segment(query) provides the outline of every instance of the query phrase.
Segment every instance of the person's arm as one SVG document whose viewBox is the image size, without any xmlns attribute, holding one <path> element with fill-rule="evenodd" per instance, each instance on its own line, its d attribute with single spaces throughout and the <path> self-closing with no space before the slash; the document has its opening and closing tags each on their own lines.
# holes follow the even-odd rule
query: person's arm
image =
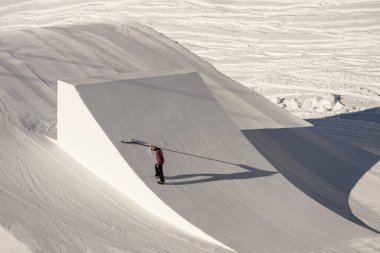
<svg viewBox="0 0 380 253">
<path fill-rule="evenodd" d="M 148 145 L 148 146 L 151 154 L 153 158 L 154 160 L 155 158 L 155 152 L 152 148 L 155 146 L 151 144 Z"/>
</svg>

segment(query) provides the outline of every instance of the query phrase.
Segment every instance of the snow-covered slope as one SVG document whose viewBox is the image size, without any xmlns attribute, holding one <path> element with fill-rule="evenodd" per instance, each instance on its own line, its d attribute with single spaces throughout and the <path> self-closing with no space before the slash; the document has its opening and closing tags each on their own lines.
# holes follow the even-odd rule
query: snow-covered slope
<svg viewBox="0 0 380 253">
<path fill-rule="evenodd" d="M 187 235 L 157 219 L 131 201 L 100 181 L 72 159 L 54 144 L 41 135 L 44 134 L 55 137 L 56 111 L 56 82 L 60 79 L 64 79 L 114 73 L 121 67 L 123 72 L 144 69 L 137 60 L 139 55 L 149 57 L 139 40 L 146 36 L 137 32 L 134 38 L 137 52 L 124 44 L 128 37 L 118 32 L 112 27 L 97 25 L 96 26 L 53 30 L 47 29 L 2 33 L 1 58 L 1 118 L 0 122 L 1 128 L 0 160 L 1 166 L 1 200 L 0 211 L 1 225 L 22 243 L 14 246 L 14 250 L 22 248 L 24 243 L 32 252 L 115 252 L 119 251 L 142 252 L 223 252 L 223 249 Z M 94 44 L 85 47 L 75 38 L 60 33 L 67 31 L 73 35 L 92 33 L 92 36 L 84 36 Z M 158 49 L 156 56 L 146 63 L 161 67 L 162 58 Z M 151 42 L 145 38 L 146 50 Z M 9 235 L 2 233 L 8 242 Z M 55 46 L 45 45 L 51 41 Z"/>
<path fill-rule="evenodd" d="M 380 6 L 377 0 L 350 0 L 312 1 L 290 0 L 254 1 L 249 0 L 229 1 L 196 0 L 186 1 L 168 0 L 144 1 L 140 0 L 128 1 L 111 0 L 106 1 L 73 0 L 61 1 L 39 0 L 0 1 L 0 30 L 62 24 L 71 24 L 113 21 L 119 22 L 134 21 L 148 25 L 177 41 L 212 64 L 224 74 L 264 95 L 289 111 L 303 118 L 317 118 L 366 109 L 380 106 L 379 66 L 380 22 Z"/>
<path fill-rule="evenodd" d="M 166 203 L 184 218 L 224 244 L 239 252 L 281 252 L 335 250 L 350 250 L 350 246 L 343 246 L 360 237 L 371 237 L 371 231 L 376 231 L 380 224 L 375 196 L 366 196 L 366 205 L 371 205 L 372 209 L 362 205 L 360 194 L 353 198 L 348 196 L 362 176 L 376 164 L 378 157 L 342 142 L 313 127 L 305 127 L 301 122 L 287 118 L 287 113 L 279 113 L 277 107 L 259 98 L 242 87 L 231 83 L 232 90 L 223 88 L 223 80 L 216 81 L 217 76 L 203 69 L 201 73 L 211 93 L 205 86 L 198 73 L 154 72 L 148 71 L 129 74 L 114 75 L 107 81 L 107 77 L 73 80 L 72 94 L 78 94 L 88 110 L 87 114 L 92 116 L 113 146 L 103 145 L 104 151 L 91 148 L 91 141 L 85 138 L 88 127 L 81 130 L 67 116 L 59 120 L 58 131 L 59 143 L 62 130 L 62 143 L 78 158 L 91 157 L 88 168 L 127 195 L 136 193 L 122 184 L 110 176 L 124 174 L 131 169 L 140 177 L 142 181 Z M 158 186 L 153 179 L 152 163 L 145 147 L 123 144 L 119 141 L 126 136 L 137 137 L 164 148 L 167 159 L 165 170 L 167 177 L 166 187 Z M 83 125 L 87 125 L 87 117 L 79 113 L 79 108 L 71 108 L 70 100 L 60 102 L 58 106 L 71 109 L 66 115 L 82 115 Z M 138 203 L 156 213 L 141 188 Z M 170 221 L 176 217 L 166 213 L 165 208 L 160 207 L 162 217 Z M 120 154 L 129 166 L 117 166 L 116 162 Z M 239 116 L 230 111 L 228 103 L 235 103 Z M 71 85 L 62 83 L 59 87 L 64 92 Z M 104 164 L 102 156 L 109 157 L 110 161 Z M 260 121 L 249 116 L 261 116 Z M 297 202 L 302 203 L 302 210 L 297 206 Z M 76 129 L 78 133 L 66 135 Z M 373 191 L 378 192 L 377 187 L 371 187 Z M 109 171 L 110 175 L 105 175 L 103 171 Z M 178 220 L 177 225 L 183 227 Z"/>
<path fill-rule="evenodd" d="M 15 1 L 0 1 L 0 30 L 26 29 L 34 27 L 101 22 L 118 22 L 135 21 L 150 26 L 181 44 L 212 64 L 221 72 L 265 96 L 282 108 L 302 118 L 319 118 L 356 112 L 371 108 L 379 108 L 379 42 L 380 35 L 379 24 L 380 8 L 377 0 L 365 1 L 360 0 L 306 1 L 293 0 L 259 1 L 244 0 L 238 1 L 220 1 L 200 0 L 182 1 L 172 0 L 140 1 L 121 1 L 117 0 L 101 1 L 79 0 L 58 1 L 42 0 L 19 0 Z M 379 154 L 380 148 L 378 138 L 380 131 L 378 126 L 364 120 L 349 120 L 340 118 L 338 119 L 318 120 L 313 122 L 343 139 L 369 151 Z M 38 123 L 31 118 L 28 123 L 33 127 Z"/>
<path fill-rule="evenodd" d="M 264 95 L 281 107 L 301 117 L 314 118 L 373 108 L 366 113 L 343 115 L 309 121 L 375 154 L 380 155 L 380 130 L 378 118 L 379 96 L 379 24 L 380 6 L 377 1 L 346 0 L 342 1 L 213 1 L 203 0 L 181 1 L 120 1 L 116 0 L 104 1 L 72 0 L 64 1 L 37 0 L 2 0 L 0 4 L 0 123 L 1 132 L 0 159 L 2 177 L 0 181 L 0 221 L 6 231 L 0 230 L 0 251 L 20 251 L 49 252 L 118 251 L 166 252 L 223 251 L 184 234 L 177 229 L 169 228 L 93 177 L 55 146 L 45 140 L 41 134 L 56 138 L 56 80 L 61 79 L 72 79 L 148 70 L 188 68 L 201 63 L 203 72 L 212 73 L 212 67 L 148 29 L 118 27 L 119 31 L 102 26 L 34 30 L 29 28 L 35 27 L 83 23 L 137 21 L 155 28 L 213 64 L 216 68 L 234 79 Z M 317 201 L 320 209 L 323 205 L 339 215 L 357 223 L 363 222 L 373 227 L 378 215 L 378 165 L 371 166 L 377 158 L 336 140 L 327 150 L 339 150 L 343 161 L 356 160 L 347 167 L 359 171 L 348 184 L 339 183 L 345 194 L 330 194 L 326 199 L 325 187 L 303 180 L 300 175 L 317 174 L 330 168 L 329 163 L 318 166 L 308 166 L 316 147 L 331 139 L 313 128 L 294 130 L 295 126 L 310 125 L 280 111 L 267 109 L 267 102 L 257 95 L 234 89 L 232 93 L 224 92 L 225 88 L 231 90 L 234 82 L 218 75 L 217 81 L 208 87 L 224 101 L 224 110 L 233 116 L 234 124 L 242 129 L 260 152 L 286 179 L 310 198 Z M 349 246 L 359 252 L 378 252 L 377 241 L 361 233 Z M 299 212 L 308 211 L 299 200 L 287 197 L 277 202 L 301 207 Z M 339 240 L 315 241 L 316 248 L 336 248 Z M 304 223 L 291 213 L 283 222 L 291 220 L 296 228 Z M 278 152 L 283 152 L 280 158 L 289 162 L 278 165 Z M 351 177 L 341 170 L 338 179 Z M 252 96 L 263 102 L 255 103 L 246 98 Z M 280 130 L 268 130 L 274 126 L 288 128 Z M 346 198 L 347 190 L 352 187 L 350 198 Z M 267 121 L 270 114 L 277 122 Z M 221 91 L 218 85 L 228 83 Z M 274 152 L 265 152 L 269 145 Z M 299 175 L 291 173 L 296 167 Z M 314 170 L 304 171 L 305 166 Z M 353 235 L 350 228 L 346 234 Z M 331 159 L 330 153 L 323 153 Z M 210 82 L 207 76 L 201 76 Z M 369 170 L 359 179 L 365 170 Z"/>
<path fill-rule="evenodd" d="M 106 184 L 90 173 L 54 144 L 40 136 L 31 137 L 22 132 L 11 123 L 7 122 L 7 127 L 0 129 L 1 142 L 0 147 L 0 196 L 1 200 L 0 211 L 0 220 L 2 228 L 0 235 L 0 252 L 145 252 L 225 252 L 222 249 L 195 239 L 164 223 Z"/>
<path fill-rule="evenodd" d="M 310 119 L 309 122 L 315 125 L 320 127 L 344 140 L 375 154 L 380 155 L 380 108 L 374 108 L 354 113 L 337 115 L 320 119 Z"/>
<path fill-rule="evenodd" d="M 173 133 L 157 133 L 168 137 L 157 141 L 161 144 L 194 156 L 167 152 L 168 161 L 165 167 L 169 184 L 162 187 L 154 182 L 145 166 L 151 166 L 149 159 L 140 163 L 147 155 L 144 149 L 135 150 L 125 145 L 119 147 L 124 155 L 133 154 L 129 161 L 140 177 L 161 199 L 190 222 L 211 236 L 239 252 L 266 251 L 284 252 L 305 251 L 376 251 L 379 239 L 374 230 L 379 230 L 379 171 L 378 156 L 368 153 L 336 139 L 306 122 L 282 110 L 264 98 L 219 73 L 210 65 L 172 41 L 148 28 L 139 25 L 117 26 L 97 25 L 2 31 L 0 48 L 1 104 L 1 174 L 1 196 L 4 200 L 0 210 L 1 224 L 33 252 L 82 252 L 88 250 L 95 252 L 116 251 L 149 252 L 224 251 L 221 247 L 216 246 L 182 233 L 180 229 L 171 226 L 151 215 L 89 173 L 74 161 L 55 144 L 48 141 L 41 134 L 56 137 L 56 80 L 86 78 L 87 83 L 118 80 L 119 73 L 132 72 L 146 73 L 152 71 L 192 70 L 198 72 L 223 113 L 223 124 L 212 123 L 213 130 L 199 124 L 208 133 L 221 141 L 210 141 L 211 145 L 202 145 L 208 138 L 191 138 L 191 132 L 184 131 L 184 143 L 177 142 Z M 133 135 L 138 133 L 149 141 L 156 141 L 145 135 L 139 118 L 130 128 L 119 126 L 124 132 L 119 135 Z M 105 124 L 107 114 L 95 109 L 94 117 Z M 83 99 L 88 103 L 92 101 L 106 102 L 101 95 L 95 101 L 89 92 Z M 233 135 L 223 134 L 223 125 Z M 204 120 L 210 120 L 205 109 Z M 100 108 L 89 104 L 89 109 Z M 229 162 L 224 165 L 216 160 Z M 121 122 L 127 123 L 127 115 Z M 200 156 L 212 158 L 200 160 Z M 102 125 L 107 132 L 110 127 Z"/>
<path fill-rule="evenodd" d="M 201 98 L 212 100 L 207 88 L 196 73 L 178 73 L 174 72 L 162 73 L 149 73 L 142 72 L 139 79 L 134 73 L 121 75 L 122 80 L 104 83 L 104 76 L 101 83 L 92 85 L 75 82 L 67 83 L 59 81 L 58 86 L 58 144 L 94 174 L 156 216 L 177 227 L 193 235 L 227 249 L 231 249 L 209 236 L 182 217 L 160 199 L 153 191 L 148 188 L 131 167 L 136 167 L 132 160 L 125 158 L 125 153 L 120 150 L 122 140 L 126 133 L 140 135 L 139 129 L 148 136 L 160 135 L 160 139 L 165 138 L 164 134 L 168 133 L 176 139 L 181 139 L 176 128 L 182 132 L 186 129 L 203 129 L 198 124 L 200 115 L 196 115 L 193 111 L 204 114 L 207 103 L 188 103 L 193 99 Z M 141 157 L 135 162 L 140 165 L 140 171 L 147 177 L 153 178 L 153 161 L 147 157 Z M 214 112 L 205 114 L 215 119 L 215 124 L 222 123 Z M 177 95 L 174 101 L 170 99 L 173 93 L 186 94 L 185 96 Z M 156 122 L 151 119 L 152 114 L 161 119 Z M 167 107 L 163 108 L 157 100 L 162 101 Z M 182 107 L 188 107 L 185 112 L 177 109 Z M 207 131 L 203 130 L 203 136 L 207 136 Z M 215 100 L 213 107 L 218 106 Z M 149 128 L 143 131 L 145 125 Z M 198 110 L 193 109 L 198 106 Z"/>
</svg>

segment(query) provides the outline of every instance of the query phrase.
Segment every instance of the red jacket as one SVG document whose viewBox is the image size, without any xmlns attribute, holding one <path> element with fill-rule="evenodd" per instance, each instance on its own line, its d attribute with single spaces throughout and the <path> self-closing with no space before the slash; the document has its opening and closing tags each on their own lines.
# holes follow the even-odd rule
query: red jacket
<svg viewBox="0 0 380 253">
<path fill-rule="evenodd" d="M 158 147 L 156 151 L 154 151 L 155 153 L 156 163 L 159 165 L 163 165 L 165 161 L 164 158 L 162 150 L 159 148 Z"/>
</svg>

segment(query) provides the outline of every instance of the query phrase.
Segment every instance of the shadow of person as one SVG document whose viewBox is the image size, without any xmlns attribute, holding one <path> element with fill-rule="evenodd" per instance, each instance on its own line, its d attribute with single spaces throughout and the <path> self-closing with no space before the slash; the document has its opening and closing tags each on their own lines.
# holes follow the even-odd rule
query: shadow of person
<svg viewBox="0 0 380 253">
<path fill-rule="evenodd" d="M 167 182 L 166 185 L 184 185 L 204 183 L 216 181 L 229 180 L 239 180 L 256 178 L 261 177 L 270 176 L 279 172 L 276 172 L 260 170 L 250 166 L 242 164 L 234 164 L 237 166 L 246 170 L 247 171 L 240 172 L 223 174 L 215 173 L 199 173 L 187 174 L 172 176 L 166 176 L 167 179 L 172 180 L 185 179 L 201 177 L 198 179 L 189 180 L 183 181 L 171 182 Z"/>
</svg>

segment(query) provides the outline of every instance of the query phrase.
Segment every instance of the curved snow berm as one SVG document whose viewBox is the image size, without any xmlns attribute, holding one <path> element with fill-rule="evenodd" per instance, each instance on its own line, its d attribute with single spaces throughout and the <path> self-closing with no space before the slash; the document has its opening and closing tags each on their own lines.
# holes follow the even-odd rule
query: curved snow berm
<svg viewBox="0 0 380 253">
<path fill-rule="evenodd" d="M 372 193 L 373 198 L 367 198 L 365 204 L 372 205 L 372 209 L 349 195 L 364 174 L 375 167 L 378 157 L 334 138 L 322 131 L 282 111 L 263 98 L 243 87 L 232 85 L 221 76 L 203 72 L 199 65 L 197 69 L 137 72 L 106 77 L 64 81 L 58 82 L 58 143 L 95 174 L 154 214 L 194 235 L 239 252 L 283 252 L 333 250 L 343 250 L 350 244 L 362 239 L 375 237 L 380 226 L 380 219 L 375 209 L 377 195 Z M 163 147 L 166 160 L 164 167 L 167 183 L 163 186 L 156 183 L 153 166 L 154 161 L 146 147 L 120 143 L 122 139 L 136 138 Z"/>
</svg>

